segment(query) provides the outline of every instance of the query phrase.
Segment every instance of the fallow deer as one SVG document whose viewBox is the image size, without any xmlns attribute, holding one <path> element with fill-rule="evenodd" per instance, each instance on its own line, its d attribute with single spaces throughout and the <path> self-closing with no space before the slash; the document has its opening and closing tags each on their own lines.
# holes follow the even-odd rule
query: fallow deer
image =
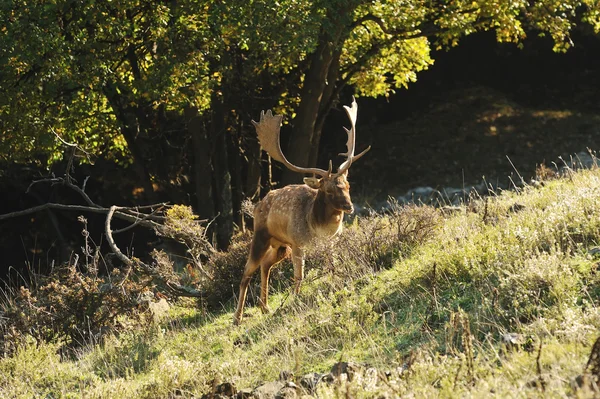
<svg viewBox="0 0 600 399">
<path fill-rule="evenodd" d="M 282 121 L 282 115 L 273 116 L 269 109 L 266 113 L 262 110 L 259 123 L 253 121 L 261 146 L 273 159 L 278 161 L 294 172 L 309 174 L 314 176 L 304 178 L 304 185 L 290 185 L 270 192 L 254 207 L 254 233 L 251 243 L 249 255 L 241 282 L 237 309 L 234 315 L 234 324 L 239 324 L 242 318 L 248 286 L 252 276 L 261 267 L 261 287 L 259 304 L 264 314 L 268 312 L 268 287 L 271 268 L 289 255 L 290 247 L 294 271 L 294 292 L 298 293 L 304 273 L 304 257 L 303 248 L 313 240 L 327 240 L 339 233 L 342 227 L 344 213 L 352 214 L 354 210 L 349 191 L 350 186 L 347 180 L 348 170 L 352 163 L 364 155 L 370 147 L 355 156 L 355 128 L 358 106 L 354 98 L 351 107 L 343 106 L 351 122 L 351 129 L 344 128 L 348 135 L 347 152 L 339 155 L 346 156 L 346 160 L 340 165 L 336 173 L 332 173 L 332 161 L 329 162 L 329 170 L 299 167 L 290 163 L 283 154 L 280 145 L 280 129 Z"/>
</svg>

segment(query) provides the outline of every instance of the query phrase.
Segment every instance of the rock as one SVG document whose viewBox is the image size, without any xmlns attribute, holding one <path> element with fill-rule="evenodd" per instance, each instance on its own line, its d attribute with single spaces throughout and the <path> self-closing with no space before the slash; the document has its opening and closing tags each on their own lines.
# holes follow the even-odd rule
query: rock
<svg viewBox="0 0 600 399">
<path fill-rule="evenodd" d="M 594 247 L 588 250 L 588 254 L 595 257 L 598 256 L 600 256 L 600 247 Z"/>
<path fill-rule="evenodd" d="M 296 399 L 298 396 L 297 392 L 295 388 L 289 386 L 285 386 L 285 387 L 278 391 L 278 392 L 275 397 L 275 399 Z"/>
<path fill-rule="evenodd" d="M 597 157 L 593 156 L 588 152 L 583 151 L 574 155 L 571 159 L 571 164 L 576 170 L 581 168 L 585 169 L 589 169 L 597 165 Z"/>
<path fill-rule="evenodd" d="M 147 305 L 150 313 L 154 321 L 159 321 L 167 317 L 170 309 L 170 305 L 165 298 L 161 298 L 161 299 L 155 302 L 150 300 Z"/>
<path fill-rule="evenodd" d="M 282 381 L 287 381 L 291 380 L 294 376 L 292 372 L 287 370 L 282 370 L 279 375 L 279 380 Z"/>
<path fill-rule="evenodd" d="M 353 362 L 339 362 L 333 365 L 331 369 L 331 373 L 334 377 L 341 378 L 341 379 L 346 378 L 350 382 L 357 376 L 363 372 L 363 366 Z"/>
<path fill-rule="evenodd" d="M 310 395 L 316 392 L 316 388 L 319 383 L 323 380 L 324 374 L 317 373 L 306 374 L 302 377 L 300 381 L 301 387 L 305 389 Z"/>
<path fill-rule="evenodd" d="M 253 396 L 259 399 L 275 399 L 280 390 L 285 387 L 284 383 L 280 381 L 275 381 L 273 382 L 268 382 L 256 388 L 252 392 Z"/>
<path fill-rule="evenodd" d="M 220 394 L 226 396 L 232 396 L 236 395 L 237 391 L 236 387 L 234 383 L 225 382 L 225 383 L 220 384 L 216 387 L 215 392 L 215 393 Z"/>
<path fill-rule="evenodd" d="M 236 399 L 248 399 L 255 398 L 254 393 L 253 395 L 253 390 L 249 389 L 245 388 L 247 389 L 242 389 L 237 392 Z"/>
<path fill-rule="evenodd" d="M 372 391 L 375 390 L 379 381 L 379 375 L 378 370 L 372 367 L 368 367 L 365 371 L 363 375 L 363 379 L 362 384 L 363 388 L 368 391 Z"/>
<path fill-rule="evenodd" d="M 201 396 L 201 399 L 228 399 L 232 397 L 228 396 L 223 395 L 214 393 L 210 392 L 212 393 L 208 393 Z M 183 396 L 179 396 L 182 398 L 183 398 Z"/>
<path fill-rule="evenodd" d="M 540 181 L 535 179 L 531 179 L 529 184 L 536 188 L 540 188 L 545 186 L 545 182 L 544 181 Z"/>
<path fill-rule="evenodd" d="M 431 187 L 417 187 L 410 190 L 402 197 L 398 198 L 399 202 L 404 203 L 424 203 L 428 204 L 433 202 L 438 199 L 443 195 L 439 191 Z"/>
<path fill-rule="evenodd" d="M 224 399 L 234 397 L 237 395 L 237 390 L 235 384 L 227 382 L 214 386 L 214 391 L 203 395 L 200 399 Z"/>
<path fill-rule="evenodd" d="M 522 334 L 514 333 L 506 333 L 502 335 L 502 341 L 504 344 L 511 345 L 520 345 L 524 343 L 524 338 Z"/>
<path fill-rule="evenodd" d="M 526 339 L 522 334 L 514 333 L 506 333 L 501 336 L 501 340 L 507 350 L 518 350 L 522 348 L 525 343 Z"/>
</svg>

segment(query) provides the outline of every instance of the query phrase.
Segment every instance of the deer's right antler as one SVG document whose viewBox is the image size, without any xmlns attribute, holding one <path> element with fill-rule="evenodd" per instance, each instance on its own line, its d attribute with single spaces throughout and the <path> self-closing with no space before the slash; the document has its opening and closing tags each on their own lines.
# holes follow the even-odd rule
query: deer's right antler
<svg viewBox="0 0 600 399">
<path fill-rule="evenodd" d="M 350 167 L 352 163 L 357 160 L 370 150 L 372 146 L 370 146 L 359 154 L 355 156 L 354 154 L 355 150 L 355 146 L 356 130 L 355 126 L 357 117 L 358 105 L 354 97 L 352 103 L 350 107 L 344 105 L 344 108 L 351 123 L 351 129 L 344 128 L 348 134 L 347 147 L 347 152 L 339 154 L 347 157 L 346 161 L 345 161 L 340 165 L 336 174 L 342 174 L 346 172 Z"/>
<path fill-rule="evenodd" d="M 331 162 L 329 171 L 317 168 L 305 168 L 296 166 L 288 161 L 282 152 L 280 145 L 280 129 L 283 117 L 280 115 L 273 116 L 270 109 L 266 113 L 262 110 L 259 122 L 252 120 L 253 125 L 255 126 L 260 144 L 265 151 L 274 159 L 284 164 L 289 169 L 296 172 L 302 173 L 320 175 L 318 176 L 326 177 L 331 175 Z"/>
</svg>

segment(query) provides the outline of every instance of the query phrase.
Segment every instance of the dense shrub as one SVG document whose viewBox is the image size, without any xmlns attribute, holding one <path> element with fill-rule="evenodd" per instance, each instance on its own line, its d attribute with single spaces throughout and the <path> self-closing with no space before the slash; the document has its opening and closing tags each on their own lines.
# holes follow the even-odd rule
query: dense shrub
<svg viewBox="0 0 600 399">
<path fill-rule="evenodd" d="M 43 341 L 61 340 L 68 345 L 97 341 L 104 332 L 120 328 L 119 318 L 124 315 L 135 318 L 139 317 L 145 308 L 141 305 L 148 297 L 151 279 L 133 274 L 131 270 L 122 270 L 114 268 L 103 275 L 98 274 L 98 267 L 84 268 L 79 263 L 75 255 L 70 263 L 56 267 L 47 275 L 36 275 L 33 283 L 26 287 L 12 288 L 6 287 L 7 294 L 0 307 L 0 350 L 10 352 L 28 335 Z"/>
<path fill-rule="evenodd" d="M 436 208 L 429 206 L 408 205 L 404 206 L 392 201 L 389 210 L 385 213 L 374 213 L 365 217 L 357 217 L 352 224 L 343 230 L 341 234 L 330 241 L 325 240 L 316 242 L 307 251 L 307 268 L 313 268 L 317 267 L 340 277 L 344 280 L 358 278 L 366 273 L 373 273 L 393 266 L 395 260 L 409 255 L 412 250 L 433 237 L 437 228 L 441 222 L 441 212 Z"/>
<path fill-rule="evenodd" d="M 238 291 L 238 287 L 240 283 L 246 261 L 248 256 L 252 233 L 248 231 L 234 236 L 227 252 L 215 252 L 206 265 L 209 276 L 203 283 L 202 287 L 205 294 L 204 298 L 209 309 L 219 309 L 234 298 Z"/>
</svg>

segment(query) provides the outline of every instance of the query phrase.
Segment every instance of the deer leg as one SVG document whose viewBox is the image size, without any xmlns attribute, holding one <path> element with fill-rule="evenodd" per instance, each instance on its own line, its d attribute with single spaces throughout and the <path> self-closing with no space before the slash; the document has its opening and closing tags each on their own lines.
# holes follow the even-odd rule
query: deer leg
<svg viewBox="0 0 600 399">
<path fill-rule="evenodd" d="M 300 286 L 304 276 L 304 254 L 302 249 L 298 247 L 292 247 L 292 260 L 294 268 L 294 294 L 299 294 Z"/>
<path fill-rule="evenodd" d="M 261 285 L 260 306 L 264 314 L 271 312 L 268 306 L 268 293 L 270 272 L 273 267 L 284 259 L 288 254 L 288 246 L 281 246 L 277 248 L 271 247 L 266 253 L 261 264 Z"/>
<path fill-rule="evenodd" d="M 250 248 L 250 254 L 246 263 L 242 279 L 240 284 L 240 288 L 237 308 L 234 314 L 234 319 L 233 321 L 235 325 L 239 325 L 243 315 L 248 286 L 253 275 L 259 267 L 262 259 L 269 248 L 269 237 L 267 231 L 256 231 L 253 237 Z"/>
</svg>

